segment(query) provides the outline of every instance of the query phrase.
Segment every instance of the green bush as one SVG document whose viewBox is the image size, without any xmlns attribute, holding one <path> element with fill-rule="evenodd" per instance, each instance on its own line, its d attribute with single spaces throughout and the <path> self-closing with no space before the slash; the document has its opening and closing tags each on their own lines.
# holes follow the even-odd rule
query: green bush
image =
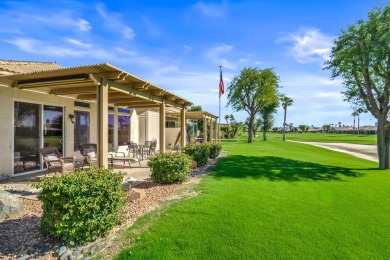
<svg viewBox="0 0 390 260">
<path fill-rule="evenodd" d="M 121 185 L 123 178 L 122 173 L 116 173 L 109 169 L 97 168 L 91 165 L 90 169 L 86 170 L 82 170 L 64 175 L 48 178 L 44 178 L 41 182 L 32 184 L 35 188 L 42 188 L 42 192 L 38 195 L 38 199 L 42 202 L 43 212 L 40 228 L 43 232 L 54 236 L 68 242 L 78 241 L 82 242 L 95 240 L 99 237 L 105 235 L 113 228 L 120 218 L 120 214 L 125 201 L 125 194 L 121 189 Z"/>
<path fill-rule="evenodd" d="M 210 153 L 209 158 L 213 159 L 217 157 L 219 154 L 219 153 L 222 149 L 222 145 L 218 143 L 212 143 L 214 144 L 210 144 Z"/>
<path fill-rule="evenodd" d="M 151 177 L 155 182 L 164 184 L 180 182 L 184 181 L 189 176 L 190 172 L 190 166 L 192 162 L 191 157 L 185 154 L 181 153 L 161 153 L 156 156 L 150 158 L 147 164 L 151 169 Z"/>
<path fill-rule="evenodd" d="M 185 153 L 191 156 L 194 161 L 196 161 L 198 166 L 203 166 L 207 164 L 210 154 L 210 146 L 207 144 L 190 144 L 185 147 Z"/>
</svg>

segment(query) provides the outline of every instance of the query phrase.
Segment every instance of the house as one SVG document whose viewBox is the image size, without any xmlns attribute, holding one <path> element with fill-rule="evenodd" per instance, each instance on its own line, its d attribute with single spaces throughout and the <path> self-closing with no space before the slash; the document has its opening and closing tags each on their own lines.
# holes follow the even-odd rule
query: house
<svg viewBox="0 0 390 260">
<path fill-rule="evenodd" d="M 144 140 L 157 139 L 159 151 L 165 151 L 166 144 L 165 137 L 166 133 L 165 124 L 167 113 L 176 113 L 180 114 L 181 129 L 185 136 L 185 109 L 193 103 L 112 65 L 104 63 L 65 68 L 55 63 L 14 61 L 0 60 L 0 148 L 2 152 L 0 159 L 0 179 L 2 179 L 43 170 L 42 158 L 38 155 L 40 147 L 57 146 L 65 156 L 77 155 L 79 143 L 98 143 L 98 165 L 108 167 L 107 154 L 109 143 L 116 145 L 121 141 L 133 140 L 140 142 Z M 185 137 L 180 144 L 184 146 Z M 147 127 L 142 131 L 140 126 Z"/>
</svg>

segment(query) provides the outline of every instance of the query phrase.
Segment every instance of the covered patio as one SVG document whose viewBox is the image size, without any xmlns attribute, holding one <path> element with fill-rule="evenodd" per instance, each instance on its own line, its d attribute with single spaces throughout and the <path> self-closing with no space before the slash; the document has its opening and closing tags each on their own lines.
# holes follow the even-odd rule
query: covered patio
<svg viewBox="0 0 390 260">
<path fill-rule="evenodd" d="M 181 146 L 185 146 L 185 133 L 186 107 L 192 105 L 191 102 L 140 78 L 107 63 L 55 69 L 28 73 L 23 73 L 0 76 L 0 85 L 6 88 L 12 100 L 29 101 L 30 95 L 35 97 L 34 102 L 45 102 L 50 99 L 50 103 L 55 103 L 57 99 L 49 96 L 59 97 L 64 105 L 63 116 L 64 132 L 63 136 L 64 146 L 64 155 L 73 155 L 74 125 L 74 109 L 73 102 L 92 104 L 90 111 L 96 119 L 96 123 L 91 131 L 98 146 L 98 165 L 102 167 L 109 167 L 108 156 L 107 152 L 109 147 L 108 132 L 109 127 L 108 123 L 109 107 L 114 108 L 116 115 L 119 108 L 123 108 L 139 110 L 155 109 L 159 110 L 159 144 L 157 148 L 160 152 L 164 152 L 166 147 L 165 138 L 165 128 L 166 112 L 175 113 L 180 116 L 181 130 L 184 136 L 181 140 Z M 15 153 L 10 152 L 8 158 L 14 163 Z M 10 136 L 1 138 L 0 143 L 6 145 L 7 141 L 3 138 L 14 138 Z M 118 138 L 114 132 L 114 143 L 117 143 Z M 116 116 L 113 124 L 118 124 Z M 40 142 L 43 147 L 43 141 Z"/>
</svg>

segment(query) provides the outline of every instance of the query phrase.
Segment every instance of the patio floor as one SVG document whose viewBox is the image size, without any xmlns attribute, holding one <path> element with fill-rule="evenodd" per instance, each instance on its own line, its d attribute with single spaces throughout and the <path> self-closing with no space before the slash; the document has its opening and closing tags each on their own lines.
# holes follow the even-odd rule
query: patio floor
<svg viewBox="0 0 390 260">
<path fill-rule="evenodd" d="M 34 173 L 26 175 L 20 176 L 16 176 L 10 179 L 0 181 L 0 190 L 7 190 L 13 193 L 21 196 L 27 198 L 35 199 L 38 194 L 39 194 L 39 190 L 33 188 L 28 184 L 31 182 L 37 182 L 46 175 L 43 170 L 42 172 Z M 114 163 L 113 167 L 114 171 L 126 173 L 123 178 L 124 184 L 128 178 L 132 177 L 136 179 L 136 181 L 130 185 L 133 187 L 141 183 L 150 179 L 150 169 L 147 165 L 147 160 L 141 161 L 141 166 L 137 163 L 132 163 L 131 167 L 130 169 L 128 163 L 124 164 L 119 161 Z M 47 174 L 47 176 L 53 176 L 54 172 L 50 174 Z"/>
</svg>

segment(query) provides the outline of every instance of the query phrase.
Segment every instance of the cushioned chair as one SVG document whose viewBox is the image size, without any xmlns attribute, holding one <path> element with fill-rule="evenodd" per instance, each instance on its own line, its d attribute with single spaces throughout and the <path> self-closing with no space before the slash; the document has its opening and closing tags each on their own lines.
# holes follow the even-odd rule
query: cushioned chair
<svg viewBox="0 0 390 260">
<path fill-rule="evenodd" d="M 63 157 L 60 153 L 57 147 L 45 147 L 40 149 L 40 153 L 42 156 L 47 169 L 46 173 L 55 172 L 63 173 L 70 172 L 74 171 L 75 167 L 75 158 L 73 157 Z"/>
<path fill-rule="evenodd" d="M 84 159 L 83 162 L 82 167 L 83 169 L 84 165 L 97 164 L 97 144 L 91 143 L 88 143 L 84 144 L 80 144 L 79 147 L 80 152 Z"/>
</svg>

